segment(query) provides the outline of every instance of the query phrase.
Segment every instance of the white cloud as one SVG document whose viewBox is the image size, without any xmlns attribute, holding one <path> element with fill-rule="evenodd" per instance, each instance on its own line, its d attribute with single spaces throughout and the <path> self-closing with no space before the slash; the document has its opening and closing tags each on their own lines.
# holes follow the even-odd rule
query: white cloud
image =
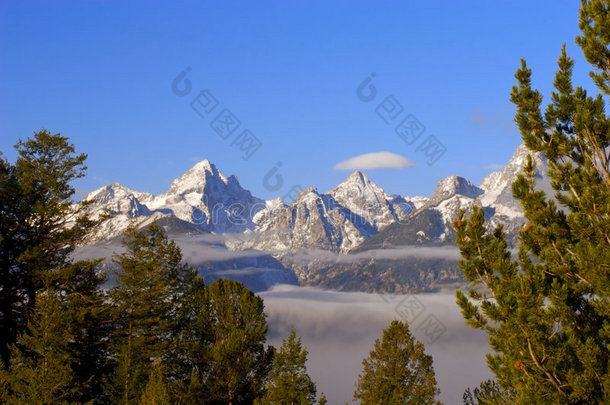
<svg viewBox="0 0 610 405">
<path fill-rule="evenodd" d="M 368 169 L 391 168 L 400 169 L 413 166 L 415 165 L 407 158 L 397 154 L 385 151 L 380 152 L 369 153 L 356 156 L 338 163 L 334 167 L 335 170 L 357 170 Z"/>
<path fill-rule="evenodd" d="M 490 164 L 485 166 L 484 168 L 487 169 L 495 170 L 499 170 L 504 168 L 504 164 L 492 163 Z"/>
</svg>

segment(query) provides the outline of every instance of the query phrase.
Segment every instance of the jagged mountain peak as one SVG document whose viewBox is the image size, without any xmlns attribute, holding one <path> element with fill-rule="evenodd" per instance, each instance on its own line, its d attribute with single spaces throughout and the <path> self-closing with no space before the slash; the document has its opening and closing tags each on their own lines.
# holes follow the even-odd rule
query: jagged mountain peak
<svg viewBox="0 0 610 405">
<path fill-rule="evenodd" d="M 355 171 L 349 175 L 343 183 L 351 183 L 355 182 L 363 184 L 365 184 L 369 183 L 369 180 L 366 174 L 367 173 L 365 173 L 361 171 L 357 170 Z"/>
<path fill-rule="evenodd" d="M 167 193 L 168 194 L 184 194 L 192 192 L 202 193 L 208 182 L 220 182 L 227 186 L 229 181 L 216 167 L 213 163 L 206 159 L 199 162 L 186 171 L 181 177 L 173 181 Z M 232 182 L 237 180 L 234 176 Z"/>
<path fill-rule="evenodd" d="M 317 188 L 313 186 L 309 186 L 308 188 L 301 191 L 298 194 L 294 200 L 290 205 L 296 205 L 303 201 L 304 199 L 315 198 L 320 197 L 320 193 L 318 192 Z"/>
<path fill-rule="evenodd" d="M 523 217 L 523 211 L 519 202 L 515 200 L 512 194 L 512 184 L 522 170 L 527 161 L 527 156 L 531 155 L 536 164 L 537 189 L 546 191 L 548 196 L 552 196 L 553 192 L 550 186 L 550 181 L 547 174 L 548 170 L 547 159 L 541 152 L 531 152 L 523 142 L 518 146 L 507 164 L 503 167 L 502 171 L 497 171 L 493 172 L 484 178 L 481 183 L 481 187 L 486 193 L 479 198 L 480 204 L 484 206 L 494 207 L 495 214 L 514 219 Z"/>
<path fill-rule="evenodd" d="M 370 180 L 365 172 L 360 171 L 356 170 L 349 175 L 345 180 L 337 185 L 334 189 L 330 190 L 327 194 L 330 194 L 334 192 L 339 189 L 343 189 L 348 187 L 352 188 L 356 187 L 361 189 L 369 187 L 375 187 L 380 189 L 380 187 Z"/>
<path fill-rule="evenodd" d="M 207 170 L 212 172 L 217 171 L 217 169 L 215 165 L 210 161 L 207 159 L 205 159 L 198 162 L 194 165 L 192 166 L 190 170 Z"/>
<path fill-rule="evenodd" d="M 369 179 L 365 172 L 357 171 L 353 171 L 346 179 L 331 190 L 325 193 L 337 199 L 342 200 L 341 196 L 343 195 L 350 198 L 356 198 L 363 197 L 367 199 L 382 200 L 389 198 L 383 189 Z"/>
<path fill-rule="evenodd" d="M 429 201 L 429 205 L 435 205 L 457 194 L 465 196 L 473 199 L 484 193 L 484 191 L 470 182 L 470 181 L 460 176 L 453 175 L 440 180 Z"/>
<path fill-rule="evenodd" d="M 152 198 L 152 195 L 148 193 L 136 191 L 124 186 L 117 182 L 112 183 L 99 188 L 87 194 L 84 198 L 84 200 L 96 200 L 98 205 L 105 204 L 112 201 L 130 198 L 147 199 Z"/>
</svg>

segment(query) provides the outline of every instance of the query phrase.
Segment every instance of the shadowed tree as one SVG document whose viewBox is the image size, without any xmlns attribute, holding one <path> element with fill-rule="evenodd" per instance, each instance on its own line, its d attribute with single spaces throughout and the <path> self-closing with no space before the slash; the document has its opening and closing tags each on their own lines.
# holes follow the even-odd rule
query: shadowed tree
<svg viewBox="0 0 610 405">
<path fill-rule="evenodd" d="M 281 347 L 274 355 L 273 366 L 269 374 L 269 381 L 266 387 L 266 392 L 260 401 L 254 403 L 264 405 L 268 405 L 315 404 L 316 400 L 316 385 L 307 373 L 306 364 L 308 351 L 301 345 L 301 338 L 296 336 L 295 328 L 291 328 L 290 334 L 287 339 L 283 339 Z"/>
<path fill-rule="evenodd" d="M 425 354 L 424 346 L 412 336 L 406 323 L 394 320 L 383 332 L 382 340 L 377 339 L 369 356 L 363 360 L 363 370 L 359 376 L 354 395 L 354 399 L 365 405 L 388 404 L 436 404 L 435 398 L 440 392 L 436 386 L 432 357 Z"/>
<path fill-rule="evenodd" d="M 205 308 L 199 321 L 202 345 L 193 353 L 199 362 L 198 367 L 202 388 L 201 398 L 205 398 L 201 403 L 210 404 L 250 404 L 264 393 L 264 389 L 273 360 L 273 351 L 271 347 L 265 348 L 267 325 L 263 301 L 239 282 L 220 278 L 207 287 L 205 293 Z"/>
<path fill-rule="evenodd" d="M 38 291 L 45 288 L 45 273 L 70 265 L 69 255 L 94 224 L 84 213 L 87 203 L 83 202 L 75 205 L 72 198 L 76 192 L 70 182 L 84 176 L 86 154 L 77 155 L 73 145 L 69 143 L 68 138 L 42 130 L 26 141 L 19 141 L 15 147 L 19 155 L 13 166 L 0 153 L 0 331 L 0 357 L 6 366 L 9 362 L 9 347 L 26 327 L 29 312 L 33 310 Z"/>
<path fill-rule="evenodd" d="M 142 397 L 140 401 L 140 405 L 170 405 L 171 403 L 166 383 L 162 365 L 157 363 L 152 365 L 148 382 L 142 394 Z"/>
<path fill-rule="evenodd" d="M 141 397 L 142 392 L 147 383 L 151 366 L 156 361 L 163 361 L 169 368 L 168 373 L 177 384 L 188 382 L 192 368 L 188 366 L 190 359 L 185 359 L 183 354 L 189 350 L 185 339 L 195 339 L 187 326 L 191 307 L 190 301 L 197 301 L 198 294 L 192 289 L 204 287 L 195 270 L 183 263 L 180 249 L 174 242 L 168 240 L 163 230 L 158 225 L 154 224 L 144 230 L 139 231 L 132 227 L 127 229 L 123 243 L 127 249 L 125 253 L 116 257 L 115 261 L 123 271 L 117 272 L 118 284 L 110 293 L 115 315 L 115 333 L 113 339 L 113 347 L 118 363 L 113 384 L 115 400 L 123 404 L 136 403 Z M 203 308 L 199 304 L 199 311 Z"/>
</svg>

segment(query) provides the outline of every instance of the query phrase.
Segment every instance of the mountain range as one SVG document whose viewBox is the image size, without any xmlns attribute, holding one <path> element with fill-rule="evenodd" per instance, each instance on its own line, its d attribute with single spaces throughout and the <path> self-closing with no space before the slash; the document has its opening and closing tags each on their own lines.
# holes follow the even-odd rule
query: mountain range
<svg viewBox="0 0 610 405">
<path fill-rule="evenodd" d="M 217 277 L 237 278 L 259 292 L 276 283 L 314 285 L 341 290 L 376 291 L 402 293 L 434 289 L 439 283 L 461 281 L 452 223 L 461 209 L 469 210 L 476 204 L 485 209 L 489 227 L 504 222 L 510 244 L 515 246 L 519 229 L 525 224 L 520 204 L 512 196 L 511 185 L 531 152 L 521 144 L 504 168 L 485 177 L 478 187 L 463 177 L 451 176 L 441 179 L 430 198 L 389 195 L 362 172 L 356 171 L 332 190 L 322 193 L 312 186 L 304 190 L 288 205 L 281 198 L 265 201 L 255 197 L 241 186 L 236 176 L 225 177 L 208 159 L 199 162 L 173 182 L 166 193 L 158 195 L 132 190 L 115 182 L 90 193 L 84 199 L 94 201 L 89 207 L 91 216 L 111 214 L 91 235 L 87 246 L 83 246 L 78 253 L 82 256 L 108 256 L 111 251 L 121 250 L 117 242 L 127 226 L 145 227 L 156 220 L 182 248 L 186 259 L 199 267 L 203 275 L 210 280 Z M 531 154 L 536 161 L 538 184 L 546 191 L 550 190 L 545 157 L 540 154 Z"/>
</svg>

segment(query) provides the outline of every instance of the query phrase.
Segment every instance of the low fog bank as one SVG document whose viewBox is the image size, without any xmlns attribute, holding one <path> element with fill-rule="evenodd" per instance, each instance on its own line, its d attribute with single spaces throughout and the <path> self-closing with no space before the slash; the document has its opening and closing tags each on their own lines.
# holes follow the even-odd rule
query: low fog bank
<svg viewBox="0 0 610 405">
<path fill-rule="evenodd" d="M 317 384 L 318 391 L 326 394 L 331 405 L 350 403 L 358 375 L 362 369 L 361 362 L 372 348 L 376 338 L 380 338 L 383 330 L 393 319 L 408 320 L 412 332 L 418 340 L 425 344 L 426 352 L 433 356 L 437 381 L 441 392 L 440 399 L 446 404 L 461 403 L 464 390 L 491 376 L 486 366 L 485 355 L 489 349 L 486 335 L 465 325 L 458 306 L 455 302 L 455 289 L 446 289 L 436 293 L 409 295 L 389 295 L 337 292 L 306 287 L 278 285 L 270 290 L 259 294 L 264 300 L 269 323 L 269 343 L 279 347 L 282 338 L 287 336 L 292 324 L 309 352 L 308 371 Z"/>
</svg>

